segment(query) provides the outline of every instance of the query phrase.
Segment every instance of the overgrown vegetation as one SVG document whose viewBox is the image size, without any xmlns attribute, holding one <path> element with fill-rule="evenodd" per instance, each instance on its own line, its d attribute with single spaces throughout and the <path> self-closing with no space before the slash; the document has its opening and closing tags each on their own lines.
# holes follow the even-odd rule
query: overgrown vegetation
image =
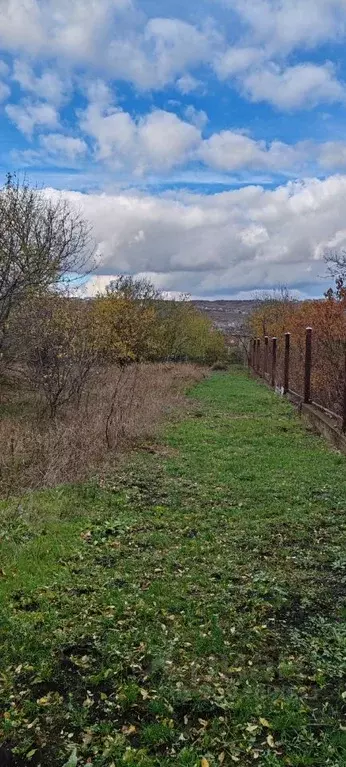
<svg viewBox="0 0 346 767">
<path fill-rule="evenodd" d="M 92 259 L 91 232 L 80 214 L 60 199 L 52 199 L 45 193 L 9 176 L 0 193 L 0 429 L 2 445 L 6 445 L 0 459 L 0 492 L 9 493 L 21 488 L 77 479 L 101 465 L 134 433 L 145 433 L 151 419 L 154 426 L 160 410 L 176 397 L 174 383 L 180 374 L 169 375 L 161 363 L 170 362 L 211 365 L 220 359 L 224 365 L 227 355 L 224 337 L 186 300 L 166 301 L 149 281 L 122 276 L 109 284 L 104 293 L 86 301 L 70 291 L 74 273 L 80 275 Z M 134 419 L 142 424 L 142 431 L 133 429 Z M 196 379 L 196 367 L 191 367 L 190 381 Z M 180 377 L 185 382 L 189 377 L 184 367 Z M 169 396 L 167 385 L 169 379 L 174 387 Z M 150 371 L 142 365 L 156 364 Z M 144 411 L 139 414 L 140 402 Z"/>
<path fill-rule="evenodd" d="M 3 402 L 0 406 L 0 443 L 2 447 L 0 455 L 0 496 L 5 497 L 23 490 L 57 485 L 63 483 L 79 481 L 115 465 L 120 453 L 154 435 L 164 417 L 186 407 L 185 390 L 205 376 L 204 367 L 190 364 L 155 363 L 147 364 L 142 363 L 121 367 L 109 364 L 95 371 L 88 380 L 79 407 L 68 401 L 55 418 L 37 416 L 42 412 L 42 391 L 29 391 L 18 384 L 14 390 L 3 390 Z"/>
<path fill-rule="evenodd" d="M 284 333 L 291 332 L 290 379 L 290 386 L 295 392 L 302 394 L 303 390 L 306 328 L 311 326 L 313 330 L 312 341 L 313 356 L 312 361 L 312 396 L 315 401 L 337 413 L 342 413 L 345 370 L 346 336 L 346 295 L 342 279 L 336 281 L 336 290 L 330 289 L 323 300 L 311 300 L 300 302 L 292 299 L 287 291 L 262 301 L 250 318 L 250 331 L 253 335 L 262 339 L 262 352 L 264 336 L 277 337 L 278 343 L 278 383 L 283 383 L 284 337 Z"/>
<path fill-rule="evenodd" d="M 135 767 L 216 767 L 220 765 L 314 767 L 343 767 L 346 761 L 345 690 L 346 618 L 345 609 L 346 477 L 344 457 L 332 452 L 302 426 L 290 405 L 241 373 L 217 374 L 198 385 L 191 400 L 189 417 L 168 427 L 162 442 L 149 445 L 103 481 L 37 493 L 1 506 L 2 537 L 0 682 L 2 757 L 21 767 L 87 767 Z"/>
</svg>

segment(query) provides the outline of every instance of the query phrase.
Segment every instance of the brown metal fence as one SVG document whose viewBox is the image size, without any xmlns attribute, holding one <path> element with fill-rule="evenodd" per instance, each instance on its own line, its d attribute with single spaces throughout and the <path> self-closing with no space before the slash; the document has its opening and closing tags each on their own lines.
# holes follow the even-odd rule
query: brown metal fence
<svg viewBox="0 0 346 767">
<path fill-rule="evenodd" d="M 266 379 L 271 386 L 279 390 L 283 394 L 292 394 L 302 402 L 314 405 L 335 417 L 340 424 L 340 430 L 346 434 L 346 339 L 332 340 L 314 334 L 313 329 L 308 326 L 305 333 L 305 337 L 293 337 L 290 333 L 286 333 L 280 338 L 273 337 L 255 338 L 250 339 L 249 360 L 249 365 L 257 374 Z"/>
</svg>

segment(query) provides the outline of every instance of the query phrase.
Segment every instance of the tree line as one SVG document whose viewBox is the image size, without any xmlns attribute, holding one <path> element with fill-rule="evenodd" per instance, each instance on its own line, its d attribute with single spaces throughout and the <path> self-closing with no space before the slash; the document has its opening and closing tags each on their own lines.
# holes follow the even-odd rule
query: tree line
<svg viewBox="0 0 346 767">
<path fill-rule="evenodd" d="M 124 368 L 132 363 L 162 361 L 188 361 L 211 364 L 225 357 L 225 339 L 206 317 L 196 310 L 186 297 L 179 300 L 165 300 L 149 281 L 122 275 L 110 283 L 104 292 L 91 299 L 78 298 L 73 290 L 73 276 L 92 271 L 94 251 L 91 228 L 80 213 L 61 197 L 53 199 L 45 192 L 9 174 L 5 184 L 0 190 L 0 370 L 2 380 L 9 372 L 39 393 L 46 411 L 54 418 L 58 409 L 68 402 L 79 403 L 89 377 L 96 368 L 110 364 Z"/>
<path fill-rule="evenodd" d="M 312 386 L 313 398 L 325 407 L 338 413 L 341 412 L 344 393 L 345 371 L 346 337 L 346 251 L 336 252 L 326 252 L 325 259 L 329 273 L 334 280 L 334 285 L 327 290 L 323 299 L 305 300 L 301 301 L 293 298 L 285 287 L 279 290 L 271 296 L 263 296 L 250 318 L 250 334 L 255 338 L 276 337 L 278 345 L 278 374 L 282 373 L 284 350 L 284 333 L 291 333 L 290 371 L 291 387 L 300 394 L 303 386 L 306 328 L 312 327 Z"/>
</svg>

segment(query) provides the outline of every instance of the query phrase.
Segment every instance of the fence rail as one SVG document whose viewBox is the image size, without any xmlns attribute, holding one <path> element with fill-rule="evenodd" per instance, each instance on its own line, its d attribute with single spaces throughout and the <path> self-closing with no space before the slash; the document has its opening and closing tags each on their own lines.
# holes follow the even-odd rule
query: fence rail
<svg viewBox="0 0 346 767">
<path fill-rule="evenodd" d="M 293 339 L 290 333 L 286 332 L 281 338 L 265 336 L 261 338 L 251 338 L 248 356 L 249 367 L 258 375 L 262 377 L 275 389 L 279 389 L 282 395 L 292 395 L 303 403 L 314 405 L 329 415 L 335 418 L 341 432 L 346 434 L 346 339 L 329 341 L 328 349 L 325 340 L 314 336 L 313 328 L 307 327 L 304 340 L 300 338 Z"/>
</svg>

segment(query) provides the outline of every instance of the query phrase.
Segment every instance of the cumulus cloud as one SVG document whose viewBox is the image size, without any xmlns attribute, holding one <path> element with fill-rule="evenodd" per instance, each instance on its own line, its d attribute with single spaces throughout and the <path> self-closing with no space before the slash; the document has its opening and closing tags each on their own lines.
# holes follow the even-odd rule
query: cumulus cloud
<svg viewBox="0 0 346 767">
<path fill-rule="evenodd" d="M 6 100 L 10 95 L 10 89 L 8 85 L 0 79 L 0 103 Z M 6 78 L 9 70 L 7 65 L 2 61 L 0 59 L 0 78 Z"/>
<path fill-rule="evenodd" d="M 289 145 L 277 141 L 267 146 L 264 141 L 256 141 L 244 133 L 232 131 L 224 131 L 213 135 L 202 143 L 198 154 L 206 164 L 218 170 L 231 171 L 246 168 L 271 170 L 276 172 L 288 169 L 294 170 L 299 164 L 300 168 L 306 159 L 306 153 L 303 147 Z"/>
<path fill-rule="evenodd" d="M 229 47 L 229 48 L 215 57 L 214 64 L 214 68 L 221 80 L 236 75 L 240 75 L 245 72 L 265 58 L 265 54 L 263 49 L 248 46 L 240 47 Z"/>
<path fill-rule="evenodd" d="M 75 160 L 84 155 L 87 151 L 87 143 L 78 137 L 77 138 L 54 133 L 56 134 L 48 134 L 40 137 L 40 144 L 43 150 L 52 156 L 56 156 L 64 158 L 68 160 Z"/>
<path fill-rule="evenodd" d="M 45 127 L 54 128 L 58 126 L 59 122 L 59 117 L 56 108 L 48 103 L 24 101 L 18 104 L 8 104 L 5 109 L 8 116 L 11 120 L 22 133 L 30 139 L 36 127 Z"/>
<path fill-rule="evenodd" d="M 335 169 L 342 169 L 346 168 L 346 143 L 341 141 L 330 141 L 321 146 L 319 152 L 319 162 L 321 166 L 330 170 Z"/>
<path fill-rule="evenodd" d="M 226 0 L 227 5 L 237 12 L 245 25 L 248 36 L 252 41 L 265 46 L 271 54 L 275 52 L 287 54 L 299 46 L 311 48 L 323 42 L 340 37 L 345 33 L 346 13 L 344 0 L 304 0 L 303 4 L 300 0 Z"/>
<path fill-rule="evenodd" d="M 204 110 L 200 110 L 196 109 L 193 105 L 189 105 L 185 108 L 184 113 L 186 119 L 198 128 L 202 130 L 208 122 L 208 116 Z"/>
<path fill-rule="evenodd" d="M 10 89 L 8 85 L 7 84 L 0 81 L 0 102 L 2 102 L 6 100 L 10 95 Z"/>
<path fill-rule="evenodd" d="M 98 273 L 104 276 L 125 272 L 147 274 L 163 290 L 188 291 L 196 295 L 235 292 L 286 283 L 290 286 L 315 285 L 317 293 L 323 266 L 321 260 L 324 249 L 331 246 L 337 240 L 340 246 L 346 244 L 346 237 L 344 213 L 346 194 L 346 176 L 333 176 L 325 180 L 312 179 L 304 182 L 290 182 L 273 190 L 253 186 L 208 196 L 185 193 L 156 196 L 128 192 L 115 195 L 100 195 L 65 192 L 68 199 L 82 209 L 93 225 L 100 259 Z"/>
<path fill-rule="evenodd" d="M 38 146 L 34 149 L 27 149 L 19 151 L 13 150 L 11 156 L 14 163 L 24 166 L 46 166 L 53 165 L 61 167 L 78 167 L 79 162 L 84 158 L 88 151 L 88 147 L 85 141 L 77 137 L 67 136 L 57 133 L 52 133 L 38 136 Z"/>
<path fill-rule="evenodd" d="M 291 109 L 324 101 L 336 101 L 343 98 L 343 88 L 329 65 L 320 66 L 308 61 L 303 68 L 285 66 L 288 56 L 299 47 L 306 51 L 331 40 L 341 39 L 346 30 L 346 8 L 344 0 L 266 0 L 220 0 L 219 10 L 217 2 L 187 5 L 175 3 L 162 17 L 162 5 L 152 0 L 145 2 L 138 0 L 74 0 L 61 0 L 57 6 L 56 0 L 7 0 L 0 5 L 0 46 L 18 55 L 14 74 L 21 86 L 41 98 L 48 99 L 47 92 L 55 93 L 56 102 L 63 97 L 64 88 L 60 75 L 53 71 L 51 61 L 59 69 L 84 67 L 87 72 L 114 80 L 127 80 L 140 89 L 161 89 L 173 83 L 181 94 L 186 95 L 206 86 L 200 79 L 200 67 L 213 69 L 219 79 L 231 82 L 256 101 L 267 101 L 279 108 Z M 49 69 L 36 76 L 24 59 L 29 53 L 31 60 L 50 61 Z M 198 22 L 190 23 L 193 16 Z"/>
<path fill-rule="evenodd" d="M 0 6 L 0 45 L 6 50 L 48 59 L 55 58 L 71 64 L 81 64 L 106 73 L 111 77 L 130 81 L 140 88 L 158 88 L 175 79 L 186 77 L 180 84 L 181 88 L 191 90 L 195 82 L 192 76 L 188 79 L 188 69 L 210 59 L 213 34 L 178 18 L 164 17 L 146 17 L 140 6 L 128 0 L 100 0 L 96 3 L 89 0 L 61 0 L 58 8 L 54 0 L 46 0 L 43 4 L 37 0 L 8 0 Z"/>
<path fill-rule="evenodd" d="M 46 0 L 43 4 L 38 0 L 6 0 L 0 7 L 0 44 L 7 50 L 28 52 L 32 55 L 50 55 L 62 54 L 73 59 L 84 60 L 96 53 L 99 45 L 108 39 L 109 33 L 120 16 L 132 9 L 131 0 L 100 0 L 96 3 L 85 0 L 77 0 L 73 3 L 68 0 L 60 0 L 58 7 L 55 0 Z"/>
<path fill-rule="evenodd" d="M 15 60 L 13 67 L 13 78 L 20 86 L 23 91 L 32 93 L 38 98 L 51 102 L 58 106 L 63 102 L 67 87 L 58 73 L 50 68 L 44 71 L 39 76 L 35 75 L 33 68 L 26 62 L 19 60 Z"/>
<path fill-rule="evenodd" d="M 176 82 L 176 87 L 182 95 L 187 95 L 195 91 L 203 89 L 203 82 L 200 80 L 189 74 L 185 74 L 178 78 Z"/>
<path fill-rule="evenodd" d="M 189 157 L 189 153 L 199 144 L 201 138 L 199 129 L 189 123 L 179 119 L 176 114 L 162 110 L 154 110 L 150 113 L 137 119 L 132 118 L 130 114 L 118 108 L 102 106 L 97 102 L 91 102 L 81 118 L 81 127 L 83 131 L 95 140 L 97 158 L 113 165 L 113 167 L 133 169 L 136 173 L 141 174 L 148 170 L 155 170 L 166 171 L 178 164 L 182 164 Z"/>
<path fill-rule="evenodd" d="M 345 86 L 336 79 L 332 64 L 321 66 L 310 64 L 300 64 L 281 70 L 278 66 L 272 65 L 247 74 L 243 81 L 244 88 L 253 101 L 266 101 L 281 109 L 294 109 L 302 107 L 307 108 L 320 103 L 344 101 L 346 93 Z"/>
<path fill-rule="evenodd" d="M 110 93 L 104 82 L 97 81 L 89 89 L 89 95 L 92 99 L 85 111 L 80 114 L 80 127 L 83 133 L 94 141 L 94 158 L 110 168 L 121 171 L 133 172 L 139 177 L 155 172 L 162 174 L 187 163 L 191 166 L 202 163 L 206 166 L 226 173 L 245 170 L 266 171 L 277 174 L 290 175 L 305 172 L 314 173 L 316 169 L 337 168 L 337 158 L 340 157 L 342 167 L 346 144 L 342 142 L 330 142 L 318 145 L 311 141 L 289 144 L 280 141 L 266 142 L 262 140 L 257 141 L 246 132 L 238 130 L 227 130 L 211 134 L 209 138 L 203 138 L 203 132 L 208 122 L 208 115 L 191 104 L 184 109 L 184 121 L 174 113 L 158 109 L 136 118 L 116 105 L 109 105 Z"/>
</svg>

